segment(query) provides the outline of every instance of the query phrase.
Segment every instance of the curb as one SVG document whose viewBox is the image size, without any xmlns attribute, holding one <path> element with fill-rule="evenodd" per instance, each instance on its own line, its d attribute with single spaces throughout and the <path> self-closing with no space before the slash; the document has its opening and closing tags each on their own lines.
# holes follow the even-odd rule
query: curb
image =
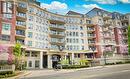
<svg viewBox="0 0 130 79">
<path fill-rule="evenodd" d="M 20 77 L 24 77 L 32 73 L 30 72 L 22 72 L 22 73 L 18 75 L 13 77 L 7 78 L 5 79 L 20 79 Z"/>
</svg>

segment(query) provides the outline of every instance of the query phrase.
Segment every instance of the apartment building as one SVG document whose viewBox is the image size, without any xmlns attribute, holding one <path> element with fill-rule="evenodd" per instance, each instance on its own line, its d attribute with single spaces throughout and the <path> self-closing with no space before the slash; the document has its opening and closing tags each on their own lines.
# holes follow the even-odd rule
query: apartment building
<svg viewBox="0 0 130 79">
<path fill-rule="evenodd" d="M 129 17 L 130 15 L 128 14 L 125 15 L 117 12 L 113 12 L 113 13 L 97 8 L 92 9 L 89 13 L 88 11 L 87 15 L 90 17 L 91 17 L 91 19 L 92 23 L 97 25 L 98 30 L 96 34 L 100 35 L 99 36 L 98 42 L 95 44 L 98 45 L 100 50 L 99 50 L 101 54 L 100 56 L 103 56 L 104 53 L 106 56 L 107 52 L 113 52 L 112 55 L 113 56 L 117 55 L 118 54 L 123 55 L 127 55 L 128 53 L 128 30 L 127 30 L 129 23 Z"/>
<path fill-rule="evenodd" d="M 1 6 L 0 7 L 0 45 L 3 46 L 7 46 L 12 48 L 9 50 L 13 50 L 15 43 L 19 43 L 21 44 L 23 49 L 21 50 L 25 51 L 25 56 L 24 60 L 26 61 L 26 65 L 28 69 L 37 68 L 53 68 L 57 62 L 68 58 L 70 60 L 69 64 L 78 64 L 79 60 L 86 59 L 91 61 L 93 57 L 94 58 L 98 58 L 102 57 L 105 53 L 103 52 L 112 52 L 112 56 L 114 56 L 114 54 L 128 54 L 127 47 L 127 25 L 129 25 L 130 21 L 130 15 L 128 14 L 124 15 L 116 12 L 111 13 L 97 8 L 95 8 L 86 14 L 81 14 L 76 12 L 70 11 L 65 15 L 62 15 L 55 13 L 50 12 L 40 6 L 40 2 L 39 2 L 35 0 L 18 0 L 15 2 L 10 2 L 0 1 Z M 3 6 L 7 6 L 7 10 L 4 10 Z"/>
</svg>

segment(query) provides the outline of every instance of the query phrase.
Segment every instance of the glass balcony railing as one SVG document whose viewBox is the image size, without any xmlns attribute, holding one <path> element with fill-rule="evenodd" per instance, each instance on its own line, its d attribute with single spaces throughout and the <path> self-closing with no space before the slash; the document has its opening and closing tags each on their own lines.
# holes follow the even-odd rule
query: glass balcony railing
<svg viewBox="0 0 130 79">
<path fill-rule="evenodd" d="M 65 40 L 61 39 L 51 39 L 50 43 L 51 42 L 62 43 L 64 43 Z"/>
<path fill-rule="evenodd" d="M 24 40 L 20 39 L 16 39 L 16 43 L 20 43 L 20 44 L 24 45 Z"/>
<path fill-rule="evenodd" d="M 26 26 L 26 22 L 24 22 L 16 21 L 16 25 L 18 26 L 25 27 Z"/>
<path fill-rule="evenodd" d="M 26 18 L 26 14 L 24 13 L 17 13 L 17 16 L 24 18 Z"/>
<path fill-rule="evenodd" d="M 65 26 L 61 25 L 57 25 L 51 24 L 50 27 L 58 28 L 61 29 L 65 29 Z"/>
<path fill-rule="evenodd" d="M 65 33 L 63 32 L 55 32 L 51 31 L 50 34 L 58 35 L 65 36 Z"/>
<path fill-rule="evenodd" d="M 16 30 L 16 35 L 26 36 L 25 35 L 25 31 L 20 30 Z"/>
</svg>

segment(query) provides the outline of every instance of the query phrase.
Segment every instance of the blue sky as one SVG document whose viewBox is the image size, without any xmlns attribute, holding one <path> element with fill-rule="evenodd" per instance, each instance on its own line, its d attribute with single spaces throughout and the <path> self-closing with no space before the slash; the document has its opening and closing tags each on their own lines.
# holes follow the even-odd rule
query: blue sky
<svg viewBox="0 0 130 79">
<path fill-rule="evenodd" d="M 130 0 L 37 0 L 41 2 L 43 8 L 45 8 L 49 10 L 50 11 L 55 12 L 53 13 L 58 12 L 60 14 L 64 14 L 68 12 L 70 10 L 78 12 L 84 14 L 91 10 L 91 9 L 95 7 L 99 8 L 112 12 L 114 11 L 122 13 L 130 13 Z"/>
</svg>

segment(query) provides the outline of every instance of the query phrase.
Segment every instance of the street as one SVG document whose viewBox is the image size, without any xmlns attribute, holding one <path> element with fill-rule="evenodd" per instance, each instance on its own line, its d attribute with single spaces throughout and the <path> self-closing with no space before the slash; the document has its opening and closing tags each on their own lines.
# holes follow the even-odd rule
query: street
<svg viewBox="0 0 130 79">
<path fill-rule="evenodd" d="M 123 64 L 121 65 L 116 65 L 101 67 L 102 66 L 98 67 L 88 68 L 84 69 L 74 70 L 61 70 L 57 71 L 53 70 L 33 70 L 30 72 L 32 73 L 26 76 L 21 78 L 22 79 L 130 79 L 130 64 Z"/>
</svg>

